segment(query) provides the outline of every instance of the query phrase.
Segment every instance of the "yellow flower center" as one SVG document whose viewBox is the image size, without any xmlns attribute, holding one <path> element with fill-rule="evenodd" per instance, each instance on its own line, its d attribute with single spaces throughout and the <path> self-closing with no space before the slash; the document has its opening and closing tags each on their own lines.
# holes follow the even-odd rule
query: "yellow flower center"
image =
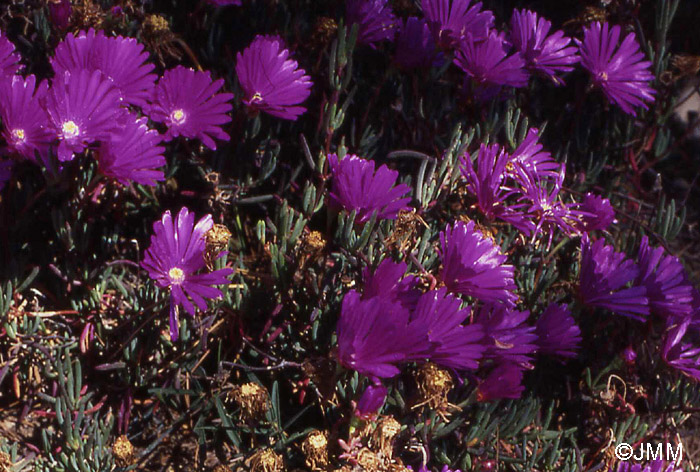
<svg viewBox="0 0 700 472">
<path fill-rule="evenodd" d="M 180 284 L 184 281 L 185 277 L 184 271 L 178 267 L 174 267 L 169 270 L 168 275 L 170 279 L 173 284 Z"/>
<path fill-rule="evenodd" d="M 262 95 L 258 92 L 256 92 L 252 97 L 250 101 L 254 103 L 263 101 L 262 100 Z"/>
<path fill-rule="evenodd" d="M 186 118 L 186 116 L 185 112 L 181 109 L 176 109 L 171 113 L 170 117 L 172 122 L 178 125 L 180 125 L 184 123 Z"/>
<path fill-rule="evenodd" d="M 14 140 L 17 141 L 24 141 L 26 136 L 25 133 L 26 132 L 22 129 L 15 129 L 11 131 L 11 135 Z"/>
<path fill-rule="evenodd" d="M 63 123 L 62 128 L 62 133 L 65 138 L 73 138 L 78 136 L 80 132 L 79 128 L 75 122 L 70 120 Z"/>
</svg>

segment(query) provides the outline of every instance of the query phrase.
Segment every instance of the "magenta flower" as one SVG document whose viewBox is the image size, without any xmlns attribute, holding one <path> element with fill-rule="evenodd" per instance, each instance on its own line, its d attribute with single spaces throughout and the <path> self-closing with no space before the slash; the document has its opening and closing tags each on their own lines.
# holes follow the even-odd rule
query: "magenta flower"
<svg viewBox="0 0 700 472">
<path fill-rule="evenodd" d="M 365 420 L 368 420 L 374 418 L 385 402 L 387 395 L 387 388 L 380 384 L 371 384 L 366 388 L 357 404 L 354 412 L 355 416 Z"/>
<path fill-rule="evenodd" d="M 581 299 L 587 306 L 604 308 L 619 314 L 643 321 L 650 312 L 646 286 L 626 286 L 636 279 L 639 273 L 639 269 L 633 261 L 626 258 L 624 253 L 615 252 L 613 246 L 607 246 L 602 238 L 592 243 L 587 234 L 583 234 L 581 245 L 580 283 L 579 288 Z"/>
<path fill-rule="evenodd" d="M 3 135 L 9 152 L 36 162 L 36 153 L 46 158 L 53 136 L 48 130 L 48 116 L 40 104 L 48 89 L 48 85 L 45 81 L 37 85 L 35 76 L 30 75 L 25 79 L 19 76 L 8 77 L 0 81 L 0 117 L 4 126 Z"/>
<path fill-rule="evenodd" d="M 151 238 L 151 245 L 146 252 L 141 265 L 160 288 L 170 288 L 170 337 L 175 342 L 179 335 L 178 308 L 182 305 L 190 315 L 195 316 L 195 304 L 202 312 L 207 309 L 206 299 L 212 299 L 222 296 L 222 292 L 214 286 L 228 284 L 227 276 L 232 273 L 232 269 L 226 268 L 210 272 L 201 272 L 206 266 L 204 255 L 206 243 L 205 235 L 213 225 L 212 216 L 207 215 L 194 224 L 195 215 L 183 206 L 174 222 L 169 210 L 164 213 L 160 221 L 155 222 L 153 226 L 154 234 Z"/>
<path fill-rule="evenodd" d="M 626 113 L 635 116 L 635 107 L 648 108 L 645 102 L 653 102 L 655 90 L 648 84 L 655 78 L 649 69 L 651 62 L 644 60 L 644 54 L 640 51 L 634 32 L 625 36 L 618 49 L 618 43 L 621 33 L 620 26 L 609 27 L 608 23 L 595 22 L 584 28 L 584 41 L 575 40 L 579 46 L 582 66 L 589 71 L 594 86 L 601 89 L 610 103 L 615 103 Z"/>
<path fill-rule="evenodd" d="M 501 86 L 526 87 L 528 80 L 528 74 L 524 68 L 525 64 L 519 53 L 509 55 L 504 39 L 495 31 L 491 31 L 485 39 L 481 40 L 468 33 L 463 41 L 459 44 L 454 61 L 477 86 Z"/>
<path fill-rule="evenodd" d="M 441 248 L 440 252 L 443 266 L 441 277 L 447 288 L 452 292 L 474 297 L 483 301 L 492 302 L 501 302 L 509 306 L 513 306 L 519 297 L 513 292 L 517 289 L 514 280 L 514 270 L 513 266 L 505 264 L 508 258 L 500 253 L 500 248 L 491 240 L 475 229 L 474 222 L 470 220 L 468 224 L 457 222 L 452 227 L 448 226 L 440 235 Z"/>
<path fill-rule="evenodd" d="M 395 185 L 399 172 L 388 169 L 386 165 L 381 166 L 375 171 L 375 162 L 366 160 L 350 153 L 340 160 L 336 154 L 328 154 L 328 161 L 332 176 L 332 184 L 329 194 L 331 205 L 337 208 L 342 208 L 349 212 L 356 211 L 355 223 L 364 223 L 370 220 L 373 214 L 377 211 L 377 219 L 395 219 L 399 211 L 409 208 L 410 197 L 403 197 L 410 192 L 410 187 L 405 184 Z"/>
<path fill-rule="evenodd" d="M 491 11 L 481 11 L 482 4 L 479 2 L 472 5 L 470 0 L 422 0 L 422 10 L 437 44 L 444 49 L 456 47 L 469 33 L 475 42 L 485 40 L 494 24 L 494 17 Z"/>
<path fill-rule="evenodd" d="M 413 17 L 409 17 L 401 26 L 396 41 L 396 47 L 395 62 L 401 68 L 407 70 L 421 68 L 429 68 L 435 64 L 439 58 L 435 43 L 427 24 L 424 20 Z"/>
<path fill-rule="evenodd" d="M 387 0 L 346 0 L 346 20 L 349 27 L 357 23 L 358 29 L 357 43 L 369 45 L 374 48 L 377 43 L 384 41 L 391 41 L 394 37 L 398 23 Z"/>
<path fill-rule="evenodd" d="M 166 161 L 163 155 L 164 147 L 160 145 L 162 139 L 157 131 L 149 129 L 147 125 L 147 118 L 138 118 L 131 114 L 127 113 L 123 116 L 119 127 L 110 135 L 109 139 L 103 141 L 97 155 L 100 170 L 104 175 L 115 179 L 124 185 L 128 185 L 132 181 L 144 185 L 156 186 L 156 181 L 164 180 L 163 172 L 156 169 L 165 165 Z"/>
<path fill-rule="evenodd" d="M 460 159 L 461 163 L 460 170 L 466 181 L 468 191 L 477 198 L 476 206 L 490 220 L 500 219 L 511 224 L 525 234 L 530 236 L 535 226 L 530 219 L 522 213 L 524 204 L 507 204 L 506 200 L 511 196 L 515 195 L 516 191 L 506 185 L 507 168 L 511 161 L 511 157 L 497 144 L 487 146 L 482 144 L 476 159 L 476 166 L 472 162 L 469 155 L 465 153 Z"/>
<path fill-rule="evenodd" d="M 595 230 L 606 230 L 611 224 L 615 222 L 615 212 L 609 200 L 589 192 L 584 197 L 579 208 L 582 213 L 579 226 L 582 231 L 589 232 Z"/>
<path fill-rule="evenodd" d="M 484 350 L 483 340 L 484 334 L 481 326 L 477 324 L 467 326 L 462 324 L 469 316 L 472 311 L 468 308 L 461 309 L 461 300 L 448 293 L 444 287 L 438 290 L 433 290 L 422 295 L 412 315 L 411 328 L 427 332 L 429 341 L 434 344 L 429 354 L 430 360 L 445 367 L 462 370 L 467 369 L 477 369 Z"/>
<path fill-rule="evenodd" d="M 480 382 L 477 388 L 477 401 L 482 402 L 489 402 L 497 399 L 508 398 L 516 399 L 521 397 L 524 387 L 522 384 L 523 374 L 523 368 L 513 363 L 503 363 L 494 367 L 487 377 Z"/>
<path fill-rule="evenodd" d="M 417 277 L 409 275 L 405 276 L 407 267 L 406 263 L 395 263 L 389 259 L 384 259 L 372 274 L 367 266 L 363 271 L 364 286 L 362 297 L 364 299 L 380 296 L 386 297 L 400 304 L 405 308 L 409 310 L 414 310 L 421 293 L 417 288 L 419 281 Z"/>
<path fill-rule="evenodd" d="M 662 348 L 662 356 L 665 362 L 685 375 L 700 381 L 700 348 L 688 343 L 684 343 L 683 339 L 687 332 L 691 322 L 690 318 L 685 320 L 671 327 L 666 333 Z"/>
<path fill-rule="evenodd" d="M 16 54 L 14 45 L 0 30 L 0 78 L 13 75 L 17 73 L 19 69 L 19 56 Z"/>
<path fill-rule="evenodd" d="M 51 63 L 57 76 L 61 76 L 67 71 L 72 73 L 82 69 L 90 71 L 98 70 L 111 80 L 120 92 L 125 103 L 142 107 L 146 105 L 153 91 L 156 75 L 152 73 L 155 66 L 148 62 L 149 54 L 144 50 L 144 46 L 135 39 L 120 36 L 114 37 L 106 37 L 103 31 L 96 32 L 91 28 L 88 32 L 84 31 L 75 36 L 70 32 L 66 37 L 57 47 Z"/>
<path fill-rule="evenodd" d="M 522 55 L 528 69 L 532 71 L 537 72 L 550 79 L 557 85 L 563 85 L 564 81 L 557 74 L 573 71 L 573 64 L 579 61 L 576 46 L 569 46 L 571 39 L 564 36 L 563 31 L 557 31 L 550 35 L 551 22 L 543 18 L 538 18 L 536 13 L 528 10 L 514 10 L 511 20 L 511 28 L 510 37 L 514 46 Z"/>
<path fill-rule="evenodd" d="M 378 296 L 363 300 L 358 292 L 350 291 L 344 297 L 337 327 L 338 359 L 341 364 L 348 368 L 369 376 L 383 378 L 395 377 L 400 371 L 397 365 L 403 363 L 427 357 L 433 345 L 429 342 L 427 331 L 409 326 L 410 312 L 387 297 Z"/>
<path fill-rule="evenodd" d="M 83 69 L 73 73 L 67 72 L 55 78 L 45 98 L 45 106 L 49 119 L 49 128 L 59 140 L 58 153 L 59 160 L 64 161 L 72 160 L 75 153 L 81 153 L 88 144 L 108 138 L 115 125 L 115 121 L 122 111 L 120 94 L 111 81 L 98 71 L 88 71 Z"/>
<path fill-rule="evenodd" d="M 244 93 L 243 102 L 252 109 L 262 111 L 279 118 L 295 121 L 307 109 L 299 105 L 310 96 L 312 84 L 310 77 L 306 75 L 304 69 L 299 68 L 298 63 L 290 58 L 290 51 L 285 49 L 281 39 L 276 37 L 257 36 L 249 46 L 241 53 L 237 53 L 236 66 L 236 73 Z"/>
<path fill-rule="evenodd" d="M 525 138 L 510 156 L 510 160 L 506 166 L 506 172 L 522 184 L 529 180 L 530 175 L 535 175 L 548 178 L 558 178 L 562 166 L 554 160 L 549 152 L 543 149 L 543 145 L 539 143 L 539 131 L 536 127 L 528 130 Z"/>
<path fill-rule="evenodd" d="M 67 28 L 72 14 L 72 9 L 71 0 L 49 0 L 48 5 L 49 13 L 51 21 L 58 29 L 63 30 Z"/>
<path fill-rule="evenodd" d="M 683 467 L 676 467 L 673 462 L 669 462 L 659 459 L 655 459 L 644 465 L 627 461 L 620 461 L 617 468 L 616 472 L 683 472 Z"/>
<path fill-rule="evenodd" d="M 156 87 L 152 103 L 149 110 L 149 115 L 152 120 L 166 125 L 165 141 L 170 141 L 176 137 L 181 136 L 191 139 L 200 139 L 204 145 L 211 149 L 216 151 L 216 144 L 215 139 L 226 141 L 230 139 L 228 134 L 220 127 L 232 121 L 228 114 L 232 108 L 230 101 L 234 96 L 229 93 L 218 93 L 225 82 L 221 79 L 212 82 L 209 72 L 196 71 L 182 66 L 178 66 L 173 69 L 167 70 L 160 79 Z"/>
<path fill-rule="evenodd" d="M 638 256 L 639 274 L 635 282 L 636 285 L 645 286 L 652 313 L 665 317 L 686 317 L 692 313 L 693 293 L 693 286 L 689 280 L 679 259 L 666 253 L 663 247 L 651 248 L 647 236 L 643 236 L 640 244 Z"/>
<path fill-rule="evenodd" d="M 529 311 L 521 311 L 501 305 L 483 305 L 477 313 L 474 321 L 484 328 L 485 337 L 483 342 L 486 348 L 483 356 L 498 361 L 505 361 L 528 365 L 532 359 L 532 355 L 538 348 L 535 327 L 528 325 L 527 320 L 529 316 Z"/>
<path fill-rule="evenodd" d="M 580 329 L 573 318 L 569 309 L 565 304 L 561 304 L 551 303 L 540 316 L 536 323 L 537 344 L 539 353 L 563 358 L 574 358 L 579 349 L 581 340 L 581 333 Z"/>
<path fill-rule="evenodd" d="M 14 162 L 10 160 L 0 160 L 0 191 L 3 189 L 12 176 L 12 169 L 14 165 Z"/>
</svg>

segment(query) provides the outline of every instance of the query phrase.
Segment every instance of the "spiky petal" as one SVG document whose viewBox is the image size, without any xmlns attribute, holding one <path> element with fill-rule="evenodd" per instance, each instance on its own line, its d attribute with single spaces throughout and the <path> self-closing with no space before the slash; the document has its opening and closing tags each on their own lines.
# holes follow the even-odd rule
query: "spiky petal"
<svg viewBox="0 0 700 472">
<path fill-rule="evenodd" d="M 347 24 L 351 26 L 357 23 L 358 27 L 358 35 L 357 40 L 358 44 L 366 44 L 376 48 L 377 43 L 393 39 L 396 33 L 398 22 L 387 0 L 346 0 L 346 16 Z"/>
<path fill-rule="evenodd" d="M 19 69 L 19 56 L 15 51 L 15 45 L 6 37 L 2 31 L 0 31 L 0 78 L 7 76 L 11 76 L 17 73 Z"/>
<path fill-rule="evenodd" d="M 469 34 L 477 42 L 486 39 L 494 23 L 494 17 L 492 12 L 487 10 L 481 12 L 482 2 L 471 4 L 471 0 L 422 0 L 422 7 L 424 15 L 437 44 L 444 49 L 455 47 Z"/>
<path fill-rule="evenodd" d="M 229 93 L 218 93 L 225 82 L 221 79 L 212 82 L 209 72 L 197 71 L 180 66 L 173 69 L 167 70 L 160 79 L 155 89 L 153 102 L 149 109 L 149 115 L 152 120 L 166 124 L 167 128 L 164 140 L 169 141 L 179 136 L 201 140 L 203 144 L 212 150 L 216 150 L 216 140 L 229 141 L 229 135 L 220 127 L 232 121 L 228 114 L 232 108 L 230 101 L 234 96 Z"/>
<path fill-rule="evenodd" d="M 525 64 L 519 53 L 509 55 L 504 38 L 492 30 L 485 39 L 481 40 L 468 33 L 460 43 L 454 61 L 457 66 L 463 70 L 472 81 L 481 86 L 499 86 L 526 87 L 529 76 L 525 69 Z"/>
<path fill-rule="evenodd" d="M 170 334 L 173 341 L 179 337 L 178 306 L 182 305 L 190 315 L 195 316 L 195 306 L 203 311 L 207 309 L 206 299 L 212 299 L 222 296 L 222 292 L 214 286 L 228 284 L 227 276 L 233 272 L 228 268 L 208 272 L 202 272 L 206 265 L 204 255 L 206 244 L 206 234 L 213 225 L 212 216 L 207 214 L 195 224 L 195 215 L 183 206 L 174 221 L 169 210 L 165 212 L 160 220 L 154 223 L 150 246 L 141 264 L 158 286 L 170 289 Z"/>
<path fill-rule="evenodd" d="M 528 325 L 527 320 L 529 316 L 529 311 L 521 311 L 501 305 L 483 305 L 475 316 L 475 322 L 483 327 L 485 335 L 483 342 L 486 348 L 483 356 L 498 361 L 506 361 L 525 365 L 529 365 L 533 354 L 538 348 L 535 327 Z"/>
<path fill-rule="evenodd" d="M 278 37 L 262 36 L 257 36 L 249 46 L 242 52 L 238 53 L 236 63 L 236 73 L 241 86 L 244 92 L 243 102 L 253 110 L 259 110 L 282 119 L 295 120 L 306 111 L 306 107 L 300 106 L 310 95 L 312 84 L 310 77 L 301 69 L 296 61 L 290 58 L 290 51 L 284 47 L 282 40 Z"/>
<path fill-rule="evenodd" d="M 489 302 L 501 302 L 509 306 L 513 306 L 517 300 L 513 266 L 506 264 L 507 257 L 501 254 L 499 247 L 475 228 L 474 221 L 467 224 L 460 221 L 440 232 L 441 254 L 443 267 L 441 277 L 447 288 L 452 292 L 459 293 Z"/>
<path fill-rule="evenodd" d="M 584 41 L 575 40 L 579 46 L 582 66 L 589 71 L 593 85 L 601 90 L 605 95 L 610 103 L 616 103 L 626 114 L 636 115 L 635 108 L 640 107 L 647 109 L 647 102 L 654 102 L 655 90 L 649 86 L 654 77 L 650 70 L 651 62 L 644 60 L 644 55 L 640 50 L 635 34 L 631 33 L 625 36 L 620 45 L 621 27 L 616 25 L 611 28 L 608 23 L 595 22 L 584 28 Z"/>
<path fill-rule="evenodd" d="M 488 376 L 479 383 L 477 390 L 477 400 L 481 402 L 487 402 L 503 398 L 510 398 L 515 399 L 520 398 L 525 387 L 522 385 L 523 373 L 523 368 L 513 363 L 504 363 L 498 365 L 492 369 Z"/>
<path fill-rule="evenodd" d="M 409 208 L 410 197 L 404 197 L 411 189 L 405 184 L 394 185 L 398 176 L 398 172 L 390 169 L 385 165 L 380 166 L 375 172 L 375 163 L 349 153 L 340 160 L 336 154 L 329 154 L 328 161 L 332 176 L 332 184 L 330 192 L 330 201 L 333 206 L 344 209 L 349 212 L 357 211 L 356 222 L 364 223 L 370 220 L 375 211 L 378 219 L 395 219 L 399 211 Z"/>
<path fill-rule="evenodd" d="M 551 303 L 540 316 L 536 323 L 537 344 L 539 353 L 564 358 L 572 358 L 576 356 L 581 340 L 581 333 L 580 329 L 573 318 L 571 312 L 565 304 L 561 304 Z"/>
</svg>

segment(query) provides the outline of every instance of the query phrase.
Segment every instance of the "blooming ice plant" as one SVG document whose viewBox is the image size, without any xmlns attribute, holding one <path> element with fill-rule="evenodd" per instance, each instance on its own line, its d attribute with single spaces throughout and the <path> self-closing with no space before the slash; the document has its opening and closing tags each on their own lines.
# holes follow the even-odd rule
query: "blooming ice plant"
<svg viewBox="0 0 700 472">
<path fill-rule="evenodd" d="M 470 0 L 422 0 L 422 7 L 424 15 L 436 42 L 442 48 L 451 48 L 457 46 L 468 34 L 477 42 L 486 39 L 494 23 L 494 16 L 489 10 L 481 11 L 482 2 L 472 4 Z"/>
<path fill-rule="evenodd" d="M 174 220 L 169 210 L 163 214 L 161 219 L 153 224 L 154 233 L 151 238 L 151 245 L 147 251 L 141 265 L 160 288 L 170 288 L 170 335 L 173 342 L 179 338 L 178 308 L 182 305 L 190 315 L 194 316 L 197 308 L 203 311 L 207 309 L 206 299 L 212 299 L 222 296 L 222 292 L 214 286 L 228 284 L 227 276 L 232 273 L 232 269 L 226 268 L 209 272 L 202 272 L 206 265 L 204 254 L 206 246 L 206 234 L 213 226 L 212 215 L 206 215 L 195 224 L 195 215 L 184 206 Z"/>
<path fill-rule="evenodd" d="M 388 40 L 392 40 L 395 34 L 398 23 L 387 0 L 346 0 L 346 17 L 348 25 L 358 24 L 358 33 L 357 40 L 358 44 L 365 44 L 375 47 L 377 43 Z"/>
<path fill-rule="evenodd" d="M 259 110 L 279 118 L 294 121 L 307 110 L 301 105 L 310 95 L 312 84 L 310 77 L 301 69 L 296 61 L 290 58 L 290 51 L 284 47 L 282 40 L 278 37 L 266 36 L 257 36 L 247 48 L 237 54 L 235 70 L 239 81 L 244 93 L 243 103 L 253 110 Z"/>
<path fill-rule="evenodd" d="M 224 84 L 222 79 L 212 81 L 209 72 L 196 71 L 182 66 L 178 66 L 173 69 L 167 70 L 160 79 L 154 91 L 152 102 L 148 109 L 150 118 L 154 121 L 164 123 L 167 128 L 164 140 L 169 141 L 176 137 L 181 136 L 191 139 L 200 139 L 204 145 L 211 149 L 216 150 L 216 140 L 229 141 L 229 135 L 220 127 L 232 121 L 228 114 L 232 108 L 230 101 L 234 96 L 229 93 L 218 93 Z"/>
</svg>

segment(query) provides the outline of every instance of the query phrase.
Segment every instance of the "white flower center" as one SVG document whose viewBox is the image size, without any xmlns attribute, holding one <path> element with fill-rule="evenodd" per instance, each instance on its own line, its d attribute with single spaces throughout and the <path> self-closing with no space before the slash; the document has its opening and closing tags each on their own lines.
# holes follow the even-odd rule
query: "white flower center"
<svg viewBox="0 0 700 472">
<path fill-rule="evenodd" d="M 171 283 L 178 285 L 184 282 L 185 276 L 184 271 L 178 267 L 174 267 L 169 270 L 168 275 L 171 281 Z"/>
<path fill-rule="evenodd" d="M 22 129 L 14 129 L 10 132 L 12 137 L 15 142 L 24 142 L 26 137 L 25 131 Z"/>
<path fill-rule="evenodd" d="M 63 123 L 62 128 L 62 133 L 64 137 L 69 139 L 74 138 L 78 136 L 80 132 L 79 128 L 75 122 L 70 120 Z"/>
<path fill-rule="evenodd" d="M 176 109 L 171 113 L 170 118 L 173 123 L 177 125 L 181 125 L 185 122 L 186 118 L 186 116 L 185 112 L 181 109 Z"/>
</svg>

